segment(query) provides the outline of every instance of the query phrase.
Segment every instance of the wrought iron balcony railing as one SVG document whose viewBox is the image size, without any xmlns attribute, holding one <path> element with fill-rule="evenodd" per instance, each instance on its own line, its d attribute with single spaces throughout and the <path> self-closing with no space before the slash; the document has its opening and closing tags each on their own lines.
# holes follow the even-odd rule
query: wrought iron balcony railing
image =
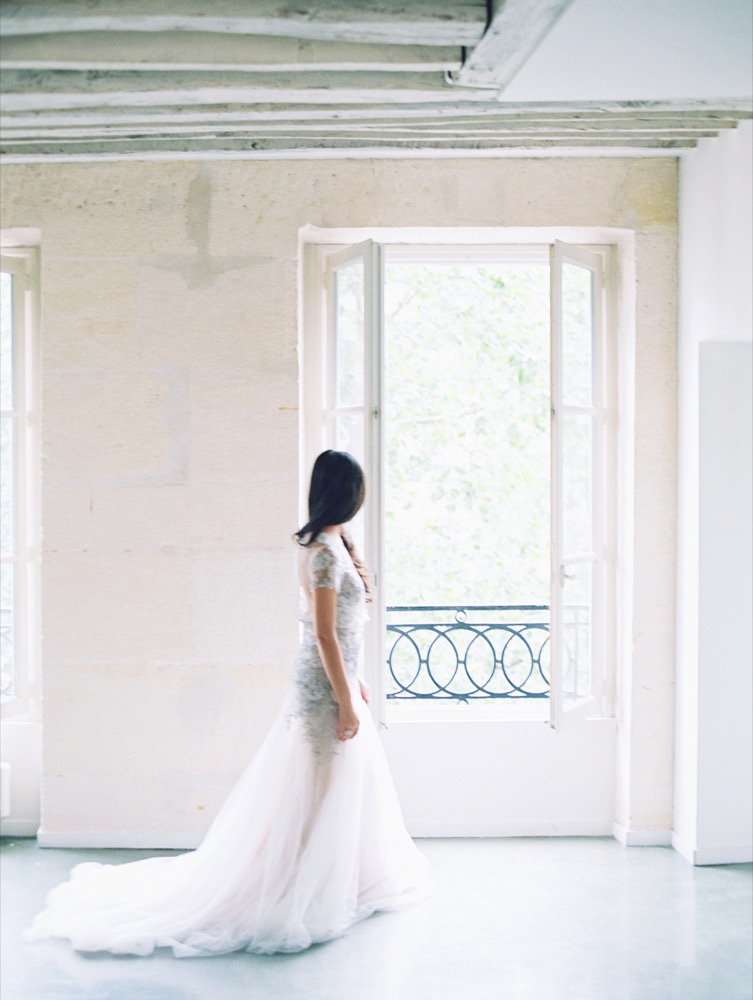
<svg viewBox="0 0 753 1000">
<path fill-rule="evenodd" d="M 484 699 L 547 698 L 549 694 L 549 605 L 529 605 L 525 606 L 395 606 L 387 607 L 387 698 L 392 699 L 423 699 L 467 701 Z"/>
</svg>

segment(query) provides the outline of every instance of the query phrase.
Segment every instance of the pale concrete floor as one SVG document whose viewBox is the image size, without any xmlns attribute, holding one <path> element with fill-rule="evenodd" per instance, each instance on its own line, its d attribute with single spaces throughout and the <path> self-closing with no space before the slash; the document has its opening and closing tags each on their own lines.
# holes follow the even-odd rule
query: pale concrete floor
<svg viewBox="0 0 753 1000">
<path fill-rule="evenodd" d="M 118 861 L 167 852 L 42 850 L 31 840 L 2 843 L 2 1000 L 351 1000 L 749 1000 L 752 996 L 752 868 L 749 864 L 695 869 L 669 848 L 625 848 L 611 839 L 434 840 L 419 842 L 432 865 L 436 889 L 430 901 L 401 913 L 377 915 L 356 926 L 343 938 L 293 956 L 259 956 L 243 953 L 208 959 L 174 959 L 169 951 L 146 958 L 79 955 L 61 941 L 25 945 L 21 933 L 41 904 L 48 889 L 65 877 L 70 866 L 83 859 Z"/>
</svg>

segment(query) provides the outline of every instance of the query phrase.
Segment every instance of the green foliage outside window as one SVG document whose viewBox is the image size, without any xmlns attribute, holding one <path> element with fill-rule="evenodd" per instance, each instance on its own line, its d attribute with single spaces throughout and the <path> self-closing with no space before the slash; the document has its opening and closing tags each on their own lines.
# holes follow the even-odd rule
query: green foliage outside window
<svg viewBox="0 0 753 1000">
<path fill-rule="evenodd" d="M 387 604 L 548 604 L 550 563 L 550 395 L 549 268 L 542 264 L 460 264 L 388 262 L 385 286 L 385 359 Z"/>
</svg>

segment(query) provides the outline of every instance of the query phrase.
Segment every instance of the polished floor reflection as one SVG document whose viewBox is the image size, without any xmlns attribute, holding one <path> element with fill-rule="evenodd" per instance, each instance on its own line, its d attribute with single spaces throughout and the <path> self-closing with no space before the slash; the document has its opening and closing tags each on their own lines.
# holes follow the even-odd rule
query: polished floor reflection
<svg viewBox="0 0 753 1000">
<path fill-rule="evenodd" d="M 2 841 L 2 1000 L 300 1000 L 748 1000 L 752 997 L 753 865 L 694 868 L 669 848 L 626 848 L 611 839 L 559 839 L 433 840 L 418 842 L 432 865 L 436 891 L 428 902 L 402 913 L 377 915 L 356 926 L 346 937 L 297 955 L 265 957 L 243 953 L 208 959 L 173 959 L 171 952 L 140 958 L 77 955 L 61 941 L 25 945 L 21 934 L 47 893 L 78 860 L 122 861 L 164 852 L 40 850 L 32 840 Z"/>
</svg>

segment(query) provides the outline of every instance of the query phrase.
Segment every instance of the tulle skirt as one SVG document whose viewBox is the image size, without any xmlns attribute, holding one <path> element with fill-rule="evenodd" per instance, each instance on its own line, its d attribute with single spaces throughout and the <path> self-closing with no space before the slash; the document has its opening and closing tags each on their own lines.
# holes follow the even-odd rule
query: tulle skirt
<svg viewBox="0 0 753 1000">
<path fill-rule="evenodd" d="M 313 753 L 301 718 L 284 709 L 219 813 L 198 850 L 189 853 L 116 865 L 84 863 L 73 868 L 69 881 L 50 891 L 46 906 L 27 933 L 27 940 L 64 937 L 78 950 L 147 955 L 157 947 L 170 947 L 177 957 L 214 955 L 239 950 L 266 953 L 298 951 L 343 934 L 352 924 L 378 910 L 398 909 L 426 896 L 429 883 L 426 861 L 407 834 L 384 753 L 369 710 L 360 702 L 360 732 L 328 759 Z"/>
</svg>

